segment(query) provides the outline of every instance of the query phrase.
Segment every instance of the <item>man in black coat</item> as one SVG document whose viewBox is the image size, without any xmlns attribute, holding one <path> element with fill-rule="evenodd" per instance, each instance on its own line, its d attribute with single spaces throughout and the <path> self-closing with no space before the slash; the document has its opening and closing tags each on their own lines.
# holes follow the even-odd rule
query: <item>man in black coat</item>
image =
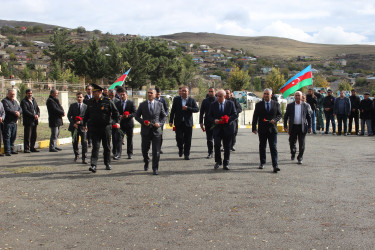
<svg viewBox="0 0 375 250">
<path fill-rule="evenodd" d="M 266 162 L 266 146 L 268 140 L 271 153 L 272 162 L 273 168 L 273 172 L 276 173 L 281 170 L 278 166 L 277 137 L 277 123 L 282 117 L 280 105 L 277 101 L 271 100 L 272 90 L 270 89 L 265 89 L 263 93 L 263 100 L 257 103 L 255 107 L 252 124 L 252 132 L 259 135 L 259 148 L 260 162 L 259 169 L 263 169 Z"/>
<path fill-rule="evenodd" d="M 231 151 L 235 151 L 236 137 L 238 133 L 238 117 L 241 112 L 242 112 L 242 108 L 240 103 L 238 102 L 237 98 L 233 97 L 230 89 L 225 89 L 226 96 L 225 97 L 226 99 L 231 101 L 234 103 L 237 114 L 237 119 L 234 120 L 234 123 L 235 131 L 232 138 L 232 143 L 231 148 L 230 146 Z"/>
<path fill-rule="evenodd" d="M 11 88 L 8 92 L 7 97 L 2 100 L 3 105 L 5 112 L 5 118 L 3 122 L 3 127 L 4 147 L 4 151 L 6 156 L 11 156 L 11 154 L 18 154 L 14 147 L 14 143 L 16 139 L 17 133 L 17 123 L 19 118 L 22 113 L 22 110 L 15 98 L 15 90 Z"/>
<path fill-rule="evenodd" d="M 323 104 L 324 112 L 326 120 L 326 129 L 325 134 L 328 134 L 329 132 L 329 126 L 330 122 L 332 123 L 333 135 L 337 134 L 336 133 L 336 126 L 334 114 L 334 109 L 335 97 L 332 96 L 332 90 L 328 89 L 330 90 L 327 90 L 327 95 L 323 100 Z"/>
<path fill-rule="evenodd" d="M 349 122 L 348 120 L 349 125 L 348 130 L 348 135 L 350 135 L 352 131 L 352 126 L 353 120 L 354 118 L 355 128 L 355 132 L 357 136 L 359 133 L 359 113 L 360 103 L 361 101 L 359 96 L 357 96 L 356 91 L 357 90 L 353 89 L 351 91 L 351 96 L 349 97 L 351 105 L 351 112 L 349 116 Z"/>
<path fill-rule="evenodd" d="M 110 158 L 111 150 L 111 145 L 110 143 L 112 126 L 119 128 L 121 124 L 118 124 L 120 118 L 119 113 L 117 109 L 113 103 L 108 97 L 102 96 L 102 92 L 103 88 L 95 84 L 92 84 L 93 90 L 93 98 L 89 100 L 87 104 L 87 108 L 83 120 L 83 124 L 85 131 L 89 130 L 91 134 L 92 138 L 92 142 L 93 146 L 91 156 L 91 166 L 88 170 L 96 174 L 97 168 L 97 164 L 100 146 L 101 141 L 102 142 L 103 148 L 104 163 L 106 167 L 106 170 L 111 170 L 111 156 Z"/>
<path fill-rule="evenodd" d="M 87 85 L 86 88 L 86 95 L 85 95 L 83 103 L 87 105 L 88 101 L 93 97 L 92 88 L 92 86 L 91 85 Z M 92 143 L 91 136 L 90 137 L 90 133 L 91 132 L 87 131 L 87 135 L 88 147 L 91 147 Z"/>
<path fill-rule="evenodd" d="M 83 120 L 87 107 L 87 105 L 83 103 L 84 98 L 82 92 L 76 92 L 76 98 L 77 102 L 71 104 L 69 108 L 67 116 L 70 122 L 68 130 L 72 133 L 72 142 L 74 154 L 75 156 L 74 161 L 76 162 L 79 157 L 79 150 L 78 146 L 79 138 L 81 138 L 82 154 L 82 164 L 87 164 L 87 134 L 83 126 Z"/>
<path fill-rule="evenodd" d="M 171 110 L 169 124 L 172 127 L 174 123 L 176 130 L 177 143 L 179 150 L 179 155 L 181 158 L 184 153 L 184 159 L 189 160 L 190 151 L 191 145 L 192 134 L 193 120 L 192 113 L 200 112 L 196 102 L 192 97 L 188 97 L 189 91 L 185 85 L 181 90 L 181 98 L 175 98 Z"/>
<path fill-rule="evenodd" d="M 308 93 L 306 96 L 306 104 L 307 102 L 310 106 L 312 111 L 311 115 L 312 129 L 313 134 L 316 134 L 316 111 L 318 103 L 318 99 L 314 92 L 312 88 L 310 88 L 308 89 Z"/>
<path fill-rule="evenodd" d="M 232 143 L 233 136 L 235 132 L 235 120 L 238 118 L 235 106 L 233 102 L 225 98 L 226 92 L 223 90 L 219 90 L 217 93 L 217 100 L 210 105 L 208 116 L 209 122 L 216 125 L 213 129 L 213 133 L 215 149 L 215 164 L 214 169 L 218 169 L 223 163 L 223 170 L 229 170 L 230 150 Z M 222 161 L 220 147 L 221 149 L 221 142 L 223 142 L 224 154 L 224 161 Z M 223 115 L 228 117 L 228 121 L 222 120 Z M 210 130 L 212 128 L 207 128 Z"/>
<path fill-rule="evenodd" d="M 286 111 L 284 117 L 284 130 L 289 133 L 289 139 L 291 154 L 291 158 L 292 162 L 295 158 L 296 152 L 296 143 L 298 138 L 299 149 L 299 153 L 297 157 L 298 164 L 302 164 L 303 156 L 305 148 L 305 137 L 308 132 L 310 133 L 312 130 L 311 126 L 312 126 L 311 114 L 310 114 L 308 104 L 304 102 L 301 102 L 302 92 L 296 91 L 294 95 L 295 101 L 287 105 Z"/>
<path fill-rule="evenodd" d="M 364 98 L 361 102 L 360 104 L 360 108 L 361 128 L 361 134 L 360 134 L 362 137 L 365 133 L 365 125 L 367 125 L 367 127 L 368 135 L 371 136 L 373 135 L 372 126 L 372 121 L 373 105 L 373 101 L 369 98 L 370 94 L 366 92 L 365 94 L 364 92 Z"/>
<path fill-rule="evenodd" d="M 39 151 L 35 149 L 35 145 L 37 137 L 37 130 L 38 120 L 40 116 L 40 110 L 34 97 L 32 97 L 33 93 L 31 89 L 27 89 L 26 92 L 26 96 L 20 103 L 23 113 L 24 138 L 24 153 L 36 152 L 40 152 Z"/>
<path fill-rule="evenodd" d="M 5 112 L 2 102 L 0 102 L 0 148 L 1 150 L 2 136 L 3 126 L 3 122 L 5 118 Z M 0 151 L 0 157 L 4 157 L 4 153 L 3 155 Z"/>
<path fill-rule="evenodd" d="M 200 111 L 199 121 L 201 129 L 205 131 L 206 132 L 206 136 L 208 152 L 207 159 L 212 158 L 213 156 L 214 143 L 213 130 L 210 128 L 212 127 L 214 123 L 208 117 L 209 110 L 212 103 L 216 101 L 215 93 L 216 94 L 215 88 L 211 87 L 210 86 L 208 94 L 208 97 L 203 100 L 201 104 Z"/>
<path fill-rule="evenodd" d="M 62 117 L 66 116 L 65 115 L 65 112 L 58 99 L 58 90 L 54 89 L 50 90 L 50 95 L 46 102 L 49 118 L 49 126 L 51 130 L 51 134 L 49 147 L 49 151 L 52 152 L 57 152 L 63 150 L 59 148 L 57 146 L 57 141 L 59 134 L 60 130 L 60 126 L 62 126 L 63 122 Z"/>
<path fill-rule="evenodd" d="M 115 105 L 120 115 L 120 129 L 125 134 L 121 134 L 118 129 L 112 129 L 113 151 L 113 159 L 116 160 L 120 159 L 122 154 L 122 146 L 123 136 L 126 135 L 127 145 L 127 151 L 128 159 L 132 159 L 133 153 L 133 138 L 134 120 L 133 118 L 135 114 L 136 110 L 134 103 L 128 99 L 127 91 L 123 87 L 117 88 L 117 92 L 121 99 L 115 103 Z"/>
<path fill-rule="evenodd" d="M 169 111 L 169 109 L 167 101 L 162 97 L 161 96 L 162 93 L 160 88 L 158 87 L 156 87 L 155 90 L 156 91 L 155 100 L 161 102 L 163 105 L 163 107 L 167 117 L 168 117 Z M 161 141 L 161 146 L 162 148 L 163 140 L 163 136 L 162 134 Z M 161 149 L 160 153 L 163 154 L 163 152 Z M 162 127 L 162 132 L 164 128 L 165 127 Z"/>
<path fill-rule="evenodd" d="M 149 89 L 147 95 L 148 93 L 148 100 L 141 103 L 138 108 L 136 112 L 135 118 L 141 125 L 141 133 L 142 141 L 141 145 L 142 149 L 142 153 L 144 161 L 144 170 L 147 171 L 149 167 L 149 150 L 152 142 L 152 167 L 154 175 L 158 175 L 159 161 L 160 157 L 161 141 L 161 136 L 163 132 L 161 128 L 164 124 L 167 118 L 162 103 L 155 101 L 155 97 L 156 91 L 153 89 Z"/>
</svg>

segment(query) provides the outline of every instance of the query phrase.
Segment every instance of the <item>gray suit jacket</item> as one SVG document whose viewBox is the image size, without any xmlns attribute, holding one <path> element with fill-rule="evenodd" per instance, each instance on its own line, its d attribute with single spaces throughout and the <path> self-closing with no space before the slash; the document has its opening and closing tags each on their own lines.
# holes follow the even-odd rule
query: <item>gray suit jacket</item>
<svg viewBox="0 0 375 250">
<path fill-rule="evenodd" d="M 155 100 L 155 106 L 153 114 L 151 114 L 148 105 L 148 101 L 145 101 L 140 104 L 135 115 L 135 119 L 141 124 L 141 135 L 144 136 L 149 136 L 151 132 L 152 133 L 157 136 L 162 134 L 162 128 L 167 118 L 166 114 L 164 110 L 163 105 L 162 103 Z M 161 124 L 160 125 L 159 129 L 153 126 L 146 126 L 144 123 L 145 119 L 152 123 L 157 123 Z"/>
<path fill-rule="evenodd" d="M 309 111 L 311 108 L 309 104 L 302 102 L 301 101 L 302 121 L 302 129 L 303 133 L 307 133 L 309 131 L 307 130 L 311 128 L 311 114 Z M 289 133 L 291 132 L 294 124 L 295 110 L 295 102 L 293 102 L 289 104 L 288 103 L 287 108 L 284 117 L 284 128 L 288 128 L 288 123 L 289 125 Z"/>
</svg>

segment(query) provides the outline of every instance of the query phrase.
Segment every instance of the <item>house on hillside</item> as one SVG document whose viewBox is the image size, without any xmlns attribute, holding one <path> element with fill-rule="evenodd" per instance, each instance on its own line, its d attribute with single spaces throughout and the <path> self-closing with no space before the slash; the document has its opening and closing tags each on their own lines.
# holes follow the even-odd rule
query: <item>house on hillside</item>
<svg viewBox="0 0 375 250">
<path fill-rule="evenodd" d="M 268 74 L 272 69 L 272 67 L 263 67 L 262 66 L 261 71 L 263 74 Z"/>
<path fill-rule="evenodd" d="M 346 66 L 347 65 L 347 61 L 344 59 L 338 59 L 337 62 L 340 66 Z"/>
<path fill-rule="evenodd" d="M 199 49 L 204 50 L 206 50 L 210 48 L 208 45 L 199 45 Z"/>
</svg>

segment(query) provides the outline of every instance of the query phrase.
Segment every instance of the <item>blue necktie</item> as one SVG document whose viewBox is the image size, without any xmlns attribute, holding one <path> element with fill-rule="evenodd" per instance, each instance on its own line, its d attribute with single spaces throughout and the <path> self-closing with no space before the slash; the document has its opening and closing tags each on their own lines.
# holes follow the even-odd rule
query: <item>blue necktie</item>
<svg viewBox="0 0 375 250">
<path fill-rule="evenodd" d="M 269 102 L 265 103 L 267 104 L 267 112 L 269 112 L 270 111 Z"/>
<path fill-rule="evenodd" d="M 224 113 L 223 103 L 219 104 L 222 105 L 220 107 L 221 113 Z"/>
</svg>

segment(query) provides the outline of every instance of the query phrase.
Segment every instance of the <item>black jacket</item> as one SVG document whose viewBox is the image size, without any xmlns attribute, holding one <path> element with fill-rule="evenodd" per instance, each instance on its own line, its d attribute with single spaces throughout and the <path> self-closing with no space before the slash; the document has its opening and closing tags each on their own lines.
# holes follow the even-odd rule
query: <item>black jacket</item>
<svg viewBox="0 0 375 250">
<path fill-rule="evenodd" d="M 91 128 L 96 129 L 100 129 L 104 128 L 108 125 L 118 123 L 120 118 L 119 113 L 117 109 L 114 104 L 108 97 L 103 96 L 97 101 L 93 98 L 89 100 L 87 104 L 87 109 L 83 121 L 84 126 L 88 125 L 89 129 Z"/>
<path fill-rule="evenodd" d="M 134 117 L 136 112 L 136 108 L 133 102 L 128 99 L 126 102 L 125 109 L 124 109 L 122 104 L 122 100 L 116 102 L 115 105 L 121 117 L 123 115 L 125 111 L 128 111 L 129 113 L 129 117 L 127 118 L 124 117 L 124 118 L 120 120 L 120 126 L 122 130 L 126 130 L 126 128 L 134 128 Z"/>
<path fill-rule="evenodd" d="M 208 118 L 211 124 L 213 124 L 216 119 L 220 120 L 222 116 L 227 115 L 229 118 L 228 124 L 219 124 L 215 125 L 213 133 L 214 135 L 215 136 L 221 133 L 223 133 L 227 135 L 233 135 L 235 131 L 235 125 L 234 121 L 237 120 L 238 115 L 237 114 L 235 106 L 233 102 L 229 100 L 225 100 L 224 106 L 224 110 L 223 114 L 220 110 L 219 102 L 218 101 L 212 102 L 209 109 Z M 206 128 L 209 129 L 211 128 Z"/>
<path fill-rule="evenodd" d="M 64 110 L 62 106 L 60 104 L 58 99 L 51 96 L 50 95 L 46 102 L 49 118 L 49 127 L 58 127 L 64 124 L 62 118 L 64 114 Z"/>
<path fill-rule="evenodd" d="M 333 112 L 334 105 L 335 101 L 335 96 L 334 98 L 331 94 L 331 96 L 328 96 L 324 97 L 323 102 L 323 106 L 324 110 L 326 108 L 330 108 L 330 111 L 328 112 Z"/>
<path fill-rule="evenodd" d="M 266 101 L 262 100 L 255 105 L 255 107 L 252 124 L 252 131 L 257 131 L 260 133 L 277 133 L 277 123 L 282 117 L 282 115 L 280 105 L 277 101 L 271 100 L 271 105 L 270 110 L 268 113 L 265 107 L 265 102 Z M 270 120 L 275 120 L 276 122 L 273 126 L 269 121 Z M 258 129 L 257 127 L 258 124 Z"/>
<path fill-rule="evenodd" d="M 302 121 L 302 132 L 306 134 L 311 127 L 312 126 L 311 113 L 309 112 L 309 108 L 307 103 L 305 103 L 301 102 L 301 109 L 302 115 L 301 113 Z M 288 104 L 284 116 L 284 127 L 289 129 L 289 133 L 292 131 L 294 124 L 295 111 L 295 107 L 296 103 L 294 102 Z M 289 124 L 289 128 L 288 128 L 288 124 Z"/>
<path fill-rule="evenodd" d="M 352 94 L 349 98 L 351 103 L 351 109 L 355 109 L 354 114 L 356 111 L 357 113 L 360 107 L 360 101 L 361 103 L 360 97 L 356 95 L 357 96 L 352 96 Z"/>
<path fill-rule="evenodd" d="M 17 111 L 21 114 L 22 114 L 22 110 L 17 101 L 16 100 L 12 101 L 7 97 L 2 100 L 2 101 L 5 112 L 5 119 L 3 122 L 3 123 L 8 124 L 12 124 L 17 123 L 18 119 L 17 115 L 14 113 Z"/>
<path fill-rule="evenodd" d="M 193 125 L 193 120 L 192 113 L 200 112 L 196 102 L 193 98 L 189 97 L 188 96 L 186 102 L 187 110 L 182 110 L 182 97 L 179 98 L 175 98 L 171 109 L 170 118 L 169 123 L 174 123 L 176 127 L 180 126 L 184 123 L 187 127 L 192 127 Z"/>
<path fill-rule="evenodd" d="M 365 99 L 360 102 L 360 118 L 365 120 L 372 119 L 373 105 L 373 101 L 370 99 Z"/>
<path fill-rule="evenodd" d="M 87 105 L 83 103 L 81 105 L 81 109 L 79 109 L 79 104 L 76 102 L 70 105 L 68 112 L 67 117 L 70 123 L 69 126 L 68 130 L 72 132 L 75 130 L 74 125 L 76 122 L 75 118 L 77 117 L 75 116 L 80 116 L 83 120 L 87 107 Z M 84 132 L 83 121 L 82 121 L 78 128 L 82 131 L 80 132 Z"/>
<path fill-rule="evenodd" d="M 29 101 L 27 97 L 25 97 L 21 102 L 21 106 L 23 114 L 23 125 L 26 126 L 33 126 L 38 125 L 38 120 L 35 119 L 35 115 L 38 115 L 40 118 L 40 110 L 34 97 L 32 97 L 32 103 Z"/>
<path fill-rule="evenodd" d="M 202 101 L 200 109 L 199 122 L 201 124 L 205 123 L 205 126 L 210 126 L 208 125 L 212 124 L 207 117 L 209 112 L 210 106 L 215 100 L 216 102 L 216 97 L 210 98 L 209 96 Z"/>
<path fill-rule="evenodd" d="M 317 99 L 317 95 L 316 97 L 315 94 L 313 98 L 312 95 L 308 94 L 306 96 L 306 101 L 309 105 L 310 104 L 311 109 L 314 111 L 316 110 L 317 103 L 318 103 Z"/>
</svg>

